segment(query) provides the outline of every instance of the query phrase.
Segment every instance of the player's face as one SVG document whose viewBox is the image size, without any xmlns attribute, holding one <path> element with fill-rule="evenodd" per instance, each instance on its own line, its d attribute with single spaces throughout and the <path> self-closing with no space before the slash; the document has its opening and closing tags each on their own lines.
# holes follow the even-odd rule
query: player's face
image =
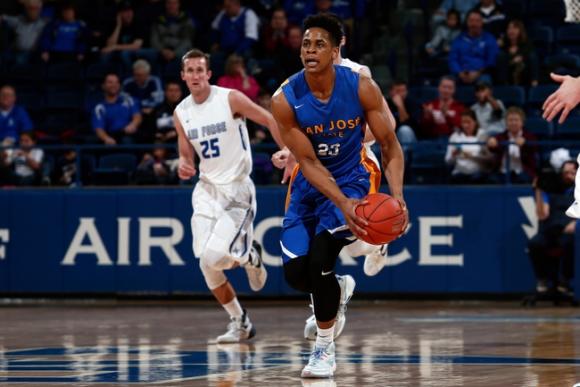
<svg viewBox="0 0 580 387">
<path fill-rule="evenodd" d="M 190 58 L 185 60 L 181 74 L 182 79 L 186 84 L 191 93 L 195 95 L 204 91 L 210 87 L 209 80 L 211 76 L 211 72 L 207 68 L 206 58 L 200 57 L 198 58 Z"/>
<path fill-rule="evenodd" d="M 306 72 L 315 73 L 328 68 L 338 56 L 338 47 L 332 45 L 329 33 L 325 30 L 320 28 L 314 27 L 305 31 L 302 41 L 301 54 L 301 58 Z"/>
</svg>

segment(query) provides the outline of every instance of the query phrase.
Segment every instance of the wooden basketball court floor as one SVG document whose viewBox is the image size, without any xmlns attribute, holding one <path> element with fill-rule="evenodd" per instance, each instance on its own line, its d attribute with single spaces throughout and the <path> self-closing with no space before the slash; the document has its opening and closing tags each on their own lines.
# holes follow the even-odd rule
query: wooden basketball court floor
<svg viewBox="0 0 580 387">
<path fill-rule="evenodd" d="M 179 302 L 55 304 L 48 306 L 18 306 L 11 304 L 0 307 L 0 386 L 276 386 L 401 386 L 570 386 L 580 383 L 580 310 L 566 307 L 539 307 L 525 310 L 514 302 L 352 302 L 347 313 L 347 325 L 343 334 L 337 341 L 337 371 L 333 380 L 300 380 L 300 371 L 309 356 L 310 344 L 302 338 L 304 322 L 310 312 L 305 302 L 268 300 L 245 303 L 259 334 L 247 344 L 217 345 L 207 341 L 224 332 L 227 323 L 224 311 L 212 303 Z"/>
</svg>

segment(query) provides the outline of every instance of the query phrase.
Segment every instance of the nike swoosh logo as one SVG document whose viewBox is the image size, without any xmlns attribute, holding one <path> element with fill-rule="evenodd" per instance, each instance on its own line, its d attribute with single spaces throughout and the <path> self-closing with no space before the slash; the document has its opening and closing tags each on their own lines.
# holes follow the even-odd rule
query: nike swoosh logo
<svg viewBox="0 0 580 387">
<path fill-rule="evenodd" d="M 322 276 L 326 276 L 331 274 L 334 272 L 332 271 L 326 272 L 322 271 L 321 274 Z"/>
<path fill-rule="evenodd" d="M 300 104 L 302 105 L 295 105 L 294 108 L 297 109 L 301 108 L 304 104 Z"/>
</svg>

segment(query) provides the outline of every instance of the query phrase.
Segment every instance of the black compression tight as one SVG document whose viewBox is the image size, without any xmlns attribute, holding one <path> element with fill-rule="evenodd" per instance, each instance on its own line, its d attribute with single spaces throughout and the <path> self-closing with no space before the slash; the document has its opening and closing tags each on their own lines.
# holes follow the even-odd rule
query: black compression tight
<svg viewBox="0 0 580 387">
<path fill-rule="evenodd" d="M 318 321 L 326 322 L 334 319 L 338 310 L 340 299 L 340 288 L 334 272 L 334 269 L 338 255 L 346 243 L 342 240 L 336 240 L 329 232 L 325 231 L 313 237 L 308 255 L 295 258 L 284 264 L 284 271 L 285 279 L 292 288 L 308 293 L 312 293 L 313 297 L 315 316 Z"/>
</svg>

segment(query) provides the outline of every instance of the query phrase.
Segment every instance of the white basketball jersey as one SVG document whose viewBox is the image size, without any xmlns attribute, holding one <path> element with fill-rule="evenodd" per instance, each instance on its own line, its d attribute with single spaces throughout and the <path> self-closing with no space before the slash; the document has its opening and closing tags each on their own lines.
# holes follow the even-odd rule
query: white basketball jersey
<svg viewBox="0 0 580 387">
<path fill-rule="evenodd" d="M 347 67 L 351 69 L 355 72 L 360 72 L 360 71 L 363 66 L 360 64 L 351 60 L 346 58 L 342 58 L 340 63 L 340 67 L 341 66 Z"/>
<path fill-rule="evenodd" d="M 207 100 L 200 104 L 196 103 L 191 95 L 185 98 L 175 109 L 176 114 L 179 119 L 187 137 L 193 146 L 200 159 L 199 169 L 201 178 L 214 184 L 227 184 L 245 179 L 250 175 L 252 168 L 252 158 L 248 133 L 244 118 L 234 118 L 228 99 L 231 89 L 211 85 L 211 91 Z"/>
</svg>

